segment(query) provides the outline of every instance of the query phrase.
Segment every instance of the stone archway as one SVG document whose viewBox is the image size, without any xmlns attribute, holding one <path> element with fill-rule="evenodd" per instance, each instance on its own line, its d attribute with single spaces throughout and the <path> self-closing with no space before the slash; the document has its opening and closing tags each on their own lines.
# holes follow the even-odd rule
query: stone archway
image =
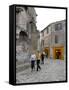
<svg viewBox="0 0 69 90">
<path fill-rule="evenodd" d="M 24 31 L 20 31 L 19 35 L 19 39 L 22 40 L 28 40 L 28 36 L 26 32 Z"/>
</svg>

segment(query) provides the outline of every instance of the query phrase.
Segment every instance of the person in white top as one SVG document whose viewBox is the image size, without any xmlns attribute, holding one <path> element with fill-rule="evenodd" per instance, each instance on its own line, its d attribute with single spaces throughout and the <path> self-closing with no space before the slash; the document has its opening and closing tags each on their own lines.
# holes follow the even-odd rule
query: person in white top
<svg viewBox="0 0 69 90">
<path fill-rule="evenodd" d="M 32 54 L 30 59 L 31 63 L 31 68 L 32 72 L 34 68 L 35 71 L 35 65 L 36 55 L 34 54 Z"/>
</svg>

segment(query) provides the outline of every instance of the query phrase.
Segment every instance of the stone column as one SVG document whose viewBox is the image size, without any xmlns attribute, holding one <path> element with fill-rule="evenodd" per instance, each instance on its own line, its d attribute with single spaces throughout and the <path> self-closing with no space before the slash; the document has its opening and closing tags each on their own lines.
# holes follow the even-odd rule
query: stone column
<svg viewBox="0 0 69 90">
<path fill-rule="evenodd" d="M 53 59 L 53 49 L 54 48 L 50 47 L 50 59 Z"/>
</svg>

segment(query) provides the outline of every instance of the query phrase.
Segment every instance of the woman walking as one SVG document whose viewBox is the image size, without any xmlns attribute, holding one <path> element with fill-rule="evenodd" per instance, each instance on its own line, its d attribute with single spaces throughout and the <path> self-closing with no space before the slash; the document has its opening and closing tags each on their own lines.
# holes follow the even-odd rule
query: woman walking
<svg viewBox="0 0 69 90">
<path fill-rule="evenodd" d="M 41 56 L 39 52 L 38 52 L 36 56 L 37 60 L 37 72 L 40 68 L 41 71 L 40 62 Z"/>
<path fill-rule="evenodd" d="M 33 53 L 31 56 L 31 60 L 30 58 L 31 62 L 31 70 L 32 72 L 34 68 L 35 71 L 35 65 L 36 55 Z"/>
</svg>

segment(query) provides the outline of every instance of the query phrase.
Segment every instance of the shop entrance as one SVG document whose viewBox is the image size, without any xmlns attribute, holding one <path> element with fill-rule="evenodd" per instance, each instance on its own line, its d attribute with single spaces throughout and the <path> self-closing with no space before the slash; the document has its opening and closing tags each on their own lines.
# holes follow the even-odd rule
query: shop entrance
<svg viewBox="0 0 69 90">
<path fill-rule="evenodd" d="M 53 49 L 54 53 L 53 52 L 54 59 L 60 59 L 60 60 L 64 59 L 64 47 L 56 47 Z"/>
<path fill-rule="evenodd" d="M 60 49 L 56 49 L 55 52 L 55 58 L 57 59 L 61 59 L 61 50 Z"/>
</svg>

